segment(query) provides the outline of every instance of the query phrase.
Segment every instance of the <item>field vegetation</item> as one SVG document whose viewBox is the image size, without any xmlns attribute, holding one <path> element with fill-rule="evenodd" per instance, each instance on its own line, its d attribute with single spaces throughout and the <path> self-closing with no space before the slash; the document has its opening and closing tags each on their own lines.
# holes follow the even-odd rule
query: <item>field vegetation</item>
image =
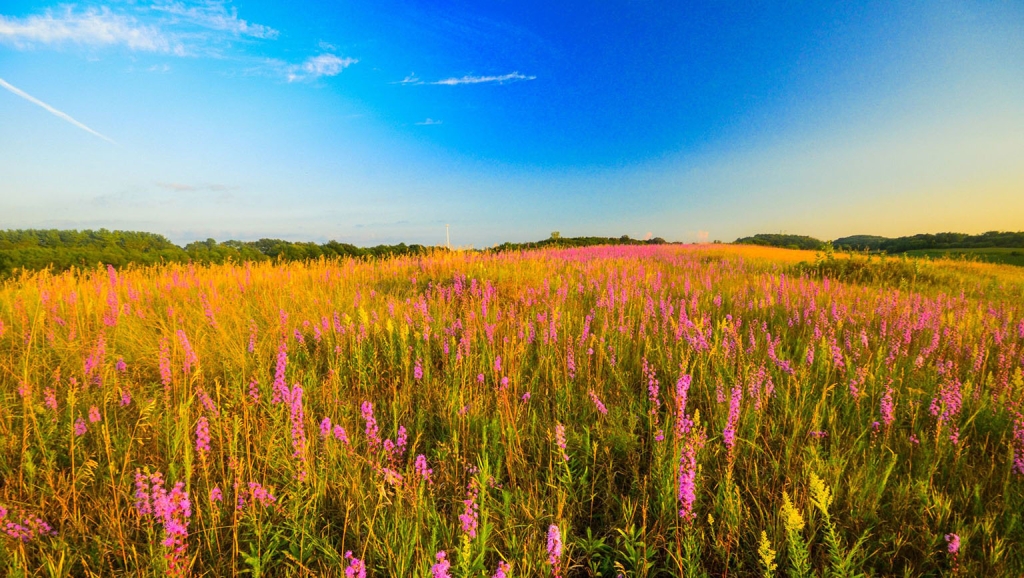
<svg viewBox="0 0 1024 578">
<path fill-rule="evenodd" d="M 1024 564 L 1024 270 L 982 263 L 819 253 L 752 246 L 621 245 L 482 253 L 438 251 L 372 260 L 332 257 L 309 261 L 111 267 L 21 273 L 0 284 L 0 572 L 9 576 L 506 576 L 1021 576 Z"/>
</svg>

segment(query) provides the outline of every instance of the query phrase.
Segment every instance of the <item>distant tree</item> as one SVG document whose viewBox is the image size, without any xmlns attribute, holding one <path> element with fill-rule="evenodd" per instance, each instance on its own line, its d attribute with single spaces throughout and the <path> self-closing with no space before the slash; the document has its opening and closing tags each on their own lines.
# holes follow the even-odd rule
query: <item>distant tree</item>
<svg viewBox="0 0 1024 578">
<path fill-rule="evenodd" d="M 757 234 L 751 237 L 740 238 L 735 241 L 736 244 L 746 244 L 798 249 L 811 250 L 822 250 L 825 244 L 822 241 L 812 237 L 798 235 L 782 234 Z"/>
</svg>

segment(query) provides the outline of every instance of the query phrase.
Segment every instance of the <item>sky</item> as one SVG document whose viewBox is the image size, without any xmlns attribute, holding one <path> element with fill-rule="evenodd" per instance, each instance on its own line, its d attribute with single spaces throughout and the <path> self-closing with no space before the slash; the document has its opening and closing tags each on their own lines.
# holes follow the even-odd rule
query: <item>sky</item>
<svg viewBox="0 0 1024 578">
<path fill-rule="evenodd" d="M 402 2 L 398 1 L 282 2 L 154 0 L 61 4 L 0 0 L 0 228 L 100 228 L 151 231 L 176 241 L 278 238 L 293 240 L 442 244 L 449 224 L 452 245 L 484 247 L 502 242 L 544 239 L 548 234 L 659 237 L 675 241 L 730 241 L 749 234 L 786 232 L 831 239 L 854 234 L 896 235 L 1024 229 L 1024 2 L 531 2 Z"/>
</svg>

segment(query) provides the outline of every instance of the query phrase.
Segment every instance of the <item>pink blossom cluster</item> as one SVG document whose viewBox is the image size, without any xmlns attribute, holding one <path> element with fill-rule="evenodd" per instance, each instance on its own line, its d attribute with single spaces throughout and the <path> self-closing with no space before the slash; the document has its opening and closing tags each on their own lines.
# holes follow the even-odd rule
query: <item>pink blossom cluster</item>
<svg viewBox="0 0 1024 578">
<path fill-rule="evenodd" d="M 567 452 L 567 444 L 565 428 L 561 423 L 556 423 L 555 432 L 555 442 L 561 454 L 562 459 L 567 462 L 569 461 L 569 456 Z"/>
<path fill-rule="evenodd" d="M 425 455 L 421 454 L 416 456 L 414 463 L 414 468 L 416 475 L 420 477 L 428 484 L 432 483 L 431 477 L 433 473 L 433 471 L 428 465 Z"/>
<path fill-rule="evenodd" d="M 476 538 L 479 521 L 479 511 L 478 498 L 480 489 L 476 478 L 472 478 L 467 487 L 467 497 L 463 501 L 463 513 L 459 517 L 463 533 L 467 535 L 470 539 Z"/>
<path fill-rule="evenodd" d="M 548 563 L 552 568 L 552 575 L 556 578 L 561 578 L 561 561 L 563 545 L 560 531 L 558 525 L 552 524 L 548 528 L 547 545 Z"/>
<path fill-rule="evenodd" d="M 176 333 L 179 343 L 184 353 L 183 367 L 183 371 L 186 375 L 190 373 L 193 367 L 198 364 L 198 357 L 191 345 L 185 332 L 179 329 Z"/>
<path fill-rule="evenodd" d="M 443 550 L 436 553 L 435 558 L 437 562 L 431 566 L 431 572 L 432 578 L 450 578 L 449 570 L 451 565 L 447 558 L 447 553 Z"/>
<path fill-rule="evenodd" d="M 191 503 L 183 482 L 176 483 L 169 493 L 164 486 L 164 481 L 160 473 L 144 474 L 137 469 L 135 475 L 135 488 L 136 508 L 140 515 L 153 517 L 163 527 L 164 535 L 161 544 L 168 549 L 165 555 L 168 565 L 168 576 L 183 576 L 187 574 L 187 558 L 185 554 L 187 546 L 188 527 L 191 514 Z"/>
<path fill-rule="evenodd" d="M 355 557 L 351 551 L 346 551 L 344 557 L 348 561 L 348 565 L 344 571 L 346 578 L 366 578 L 367 572 L 365 563 L 360 559 Z"/>
<path fill-rule="evenodd" d="M 293 449 L 293 457 L 297 460 L 299 467 L 298 480 L 305 481 L 307 477 L 305 448 L 307 444 L 304 423 L 303 390 L 300 384 L 295 383 L 287 396 L 290 408 L 291 438 Z"/>
<path fill-rule="evenodd" d="M 242 510 L 251 505 L 259 505 L 265 507 L 276 502 L 276 497 L 258 482 L 249 481 L 247 485 L 243 486 L 238 482 L 235 482 L 234 489 L 236 496 L 236 510 Z"/>
<path fill-rule="evenodd" d="M 27 543 L 36 537 L 55 536 L 56 532 L 49 524 L 37 516 L 30 516 L 24 515 L 9 517 L 10 511 L 6 508 L 0 506 L 0 525 L 4 534 L 13 539 L 22 541 Z M 14 521 L 21 517 L 20 522 Z"/>
<path fill-rule="evenodd" d="M 275 404 L 284 402 L 288 396 L 288 388 L 286 382 L 287 352 L 287 346 L 286 342 L 282 341 L 279 346 L 276 362 L 275 373 L 275 380 L 273 386 L 273 394 L 271 402 Z"/>
<path fill-rule="evenodd" d="M 208 420 L 205 416 L 201 416 L 197 422 L 195 433 L 196 440 L 195 445 L 196 451 L 199 452 L 201 459 L 205 460 L 207 455 L 210 450 L 210 445 L 211 439 Z"/>
<path fill-rule="evenodd" d="M 1016 474 L 1024 476 L 1024 415 L 1018 413 L 1014 421 L 1013 438 L 1013 445 L 1014 453 L 1012 469 Z"/>
<path fill-rule="evenodd" d="M 723 438 L 725 446 L 731 455 L 735 445 L 735 430 L 739 418 L 740 410 L 740 404 L 742 399 L 743 389 L 738 385 L 732 389 L 728 418 L 726 426 L 723 431 Z"/>
<path fill-rule="evenodd" d="M 380 449 L 382 442 L 379 433 L 379 429 L 374 414 L 373 404 L 368 401 L 364 401 L 361 405 L 361 413 L 365 423 L 365 433 L 370 451 L 374 453 Z"/>
</svg>

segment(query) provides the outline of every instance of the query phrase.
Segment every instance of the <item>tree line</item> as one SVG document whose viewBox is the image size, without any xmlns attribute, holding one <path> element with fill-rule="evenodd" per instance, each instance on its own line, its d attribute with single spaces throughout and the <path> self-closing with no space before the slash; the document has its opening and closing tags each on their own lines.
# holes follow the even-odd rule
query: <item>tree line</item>
<svg viewBox="0 0 1024 578">
<path fill-rule="evenodd" d="M 332 240 L 322 244 L 311 242 L 294 242 L 277 239 L 261 239 L 257 241 L 241 241 L 233 240 L 218 242 L 213 239 L 193 242 L 181 248 L 162 235 L 144 232 L 97 230 L 46 230 L 29 229 L 0 231 L 0 276 L 9 276 L 19 269 L 38 270 L 49 268 L 58 273 L 72 268 L 89 268 L 101 265 L 120 267 L 130 264 L 148 265 L 171 262 L 213 263 L 276 260 L 291 261 L 338 257 L 375 258 L 402 255 L 425 254 L 430 248 L 416 244 L 379 245 L 370 247 L 361 247 Z"/>
<path fill-rule="evenodd" d="M 920 234 L 895 238 L 869 235 L 858 235 L 840 238 L 830 242 L 834 249 L 895 253 L 926 249 L 958 249 L 981 248 L 1024 248 L 1024 232 L 1009 232 L 992 231 L 976 235 L 949 232 L 934 234 Z M 829 243 L 808 236 L 781 234 L 757 234 L 750 237 L 739 238 L 734 243 L 771 246 L 796 249 L 817 250 L 824 250 Z"/>
</svg>

